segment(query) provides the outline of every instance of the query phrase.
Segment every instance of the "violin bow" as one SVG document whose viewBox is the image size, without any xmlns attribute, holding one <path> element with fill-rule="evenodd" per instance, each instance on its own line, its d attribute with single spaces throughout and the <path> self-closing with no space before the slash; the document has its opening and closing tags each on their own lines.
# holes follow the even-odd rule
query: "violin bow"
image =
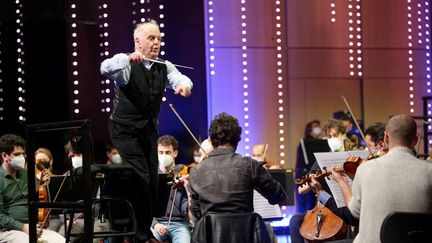
<svg viewBox="0 0 432 243">
<path fill-rule="evenodd" d="M 364 142 L 365 140 L 366 142 L 365 136 L 362 130 L 361 130 L 356 118 L 349 105 L 346 99 L 342 94 L 341 97 L 345 104 L 353 119 L 356 125 L 359 130 L 361 136 Z M 369 154 L 373 156 L 372 150 L 371 149 L 367 144 L 365 141 L 366 148 L 368 149 Z"/>
<path fill-rule="evenodd" d="M 174 191 L 173 200 L 172 198 L 172 203 L 169 215 L 167 227 L 169 227 L 171 220 L 174 206 L 176 198 L 177 190 L 179 189 L 175 189 Z"/>
<path fill-rule="evenodd" d="M 169 103 L 169 106 L 180 121 L 187 130 L 194 140 L 202 150 L 206 157 L 207 156 L 208 156 L 207 152 L 204 150 L 200 143 L 186 124 L 174 107 L 173 104 Z"/>
</svg>

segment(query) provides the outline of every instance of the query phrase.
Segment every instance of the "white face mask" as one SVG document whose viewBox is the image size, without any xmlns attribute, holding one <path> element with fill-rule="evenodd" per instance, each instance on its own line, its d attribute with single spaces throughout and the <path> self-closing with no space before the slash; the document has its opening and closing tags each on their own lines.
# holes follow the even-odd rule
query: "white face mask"
<svg viewBox="0 0 432 243">
<path fill-rule="evenodd" d="M 75 156 L 71 158 L 72 162 L 73 169 L 74 167 L 75 169 L 79 167 L 82 167 L 83 162 L 82 160 L 82 156 Z"/>
<path fill-rule="evenodd" d="M 319 136 L 321 133 L 321 128 L 319 127 L 314 127 L 312 130 L 312 134 L 315 136 Z"/>
<path fill-rule="evenodd" d="M 333 152 L 337 152 L 341 150 L 343 146 L 343 145 L 340 139 L 333 137 L 334 138 L 329 138 L 328 141 L 329 146 L 332 151 Z"/>
<path fill-rule="evenodd" d="M 194 157 L 194 161 L 198 163 L 199 161 L 200 163 L 201 157 L 202 156 L 194 156 L 193 159 Z"/>
<path fill-rule="evenodd" d="M 25 159 L 24 155 L 18 155 L 20 156 L 16 156 L 12 159 L 8 160 L 8 163 L 16 170 L 25 169 Z"/>
<path fill-rule="evenodd" d="M 169 172 L 169 170 L 175 166 L 173 157 L 169 155 L 165 154 L 158 154 L 159 165 L 159 169 L 163 172 Z"/>
<path fill-rule="evenodd" d="M 122 157 L 121 159 L 120 154 L 115 154 L 111 156 L 111 160 L 113 163 L 114 164 L 121 164 L 122 162 Z"/>
</svg>

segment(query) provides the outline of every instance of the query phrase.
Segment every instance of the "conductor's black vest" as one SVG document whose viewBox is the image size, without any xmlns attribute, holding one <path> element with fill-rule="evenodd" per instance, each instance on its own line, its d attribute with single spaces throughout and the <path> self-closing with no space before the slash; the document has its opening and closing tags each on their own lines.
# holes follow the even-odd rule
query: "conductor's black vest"
<svg viewBox="0 0 432 243">
<path fill-rule="evenodd" d="M 116 94 L 116 98 L 114 102 L 114 110 L 111 117 L 114 121 L 122 124 L 139 128 L 143 128 L 149 121 L 153 121 L 153 124 L 157 127 L 158 122 L 157 121 L 160 110 L 161 103 L 167 80 L 167 70 L 166 65 L 155 63 L 154 62 L 149 71 L 142 63 L 131 65 L 131 72 L 129 81 L 125 87 L 117 87 Z"/>
</svg>

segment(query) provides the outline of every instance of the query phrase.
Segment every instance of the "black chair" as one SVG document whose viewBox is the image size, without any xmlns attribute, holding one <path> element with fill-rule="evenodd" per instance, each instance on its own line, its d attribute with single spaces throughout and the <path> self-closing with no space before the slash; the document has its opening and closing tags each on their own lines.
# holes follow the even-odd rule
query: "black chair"
<svg viewBox="0 0 432 243">
<path fill-rule="evenodd" d="M 269 243 L 270 243 L 270 238 L 264 222 L 260 215 L 256 213 L 220 213 L 216 214 L 210 213 L 204 216 L 198 221 L 193 233 L 191 242 L 196 243 L 208 243 L 231 242 Z"/>
<path fill-rule="evenodd" d="M 382 243 L 418 243 L 431 242 L 430 238 L 432 231 L 432 213 L 424 213 L 402 212 L 390 212 L 384 220 L 382 224 L 380 234 L 380 238 Z"/>
</svg>

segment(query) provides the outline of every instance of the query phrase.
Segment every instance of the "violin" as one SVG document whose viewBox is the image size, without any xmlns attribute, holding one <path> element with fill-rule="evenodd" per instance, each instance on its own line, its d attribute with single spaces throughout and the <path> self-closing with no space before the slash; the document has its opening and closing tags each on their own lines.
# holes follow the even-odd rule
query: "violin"
<svg viewBox="0 0 432 243">
<path fill-rule="evenodd" d="M 300 233 L 304 239 L 305 239 L 309 242 L 323 242 L 327 241 L 343 239 L 346 235 L 347 226 L 344 221 L 330 210 L 320 203 L 318 201 L 316 205 L 312 210 L 310 210 L 307 212 L 300 228 Z"/>
<path fill-rule="evenodd" d="M 295 179 L 294 182 L 297 185 L 303 186 L 304 184 L 308 184 L 311 182 L 312 176 L 316 181 L 321 180 L 326 177 L 330 175 L 331 175 L 331 171 L 327 171 L 325 167 L 324 168 L 324 172 L 320 170 L 314 173 L 315 174 L 310 174 L 303 176 L 299 179 Z M 344 172 L 344 170 L 345 169 L 336 167 L 336 168 L 333 169 L 337 172 Z"/>
<path fill-rule="evenodd" d="M 173 181 L 169 184 L 171 184 L 173 189 L 177 189 L 183 186 L 184 182 L 181 180 L 179 180 L 183 177 L 188 177 L 189 175 L 190 169 L 196 167 L 198 163 L 194 162 L 192 162 L 188 165 L 182 165 L 180 169 L 175 169 L 175 168 L 170 172 L 174 174 L 173 179 Z"/>
<path fill-rule="evenodd" d="M 44 182 L 38 186 L 38 197 L 40 202 L 50 202 L 50 197 L 48 188 L 46 182 Z M 38 220 L 41 224 L 43 228 L 47 228 L 49 225 L 49 211 L 51 211 L 47 208 L 39 208 L 38 211 Z M 36 166 L 39 171 L 41 171 L 41 173 L 45 173 L 46 172 L 46 168 L 44 166 L 41 162 L 37 162 Z"/>
<path fill-rule="evenodd" d="M 350 157 L 345 161 L 343 165 L 343 169 L 348 177 L 353 180 L 355 176 L 357 168 L 363 163 L 366 161 L 377 158 L 385 154 L 387 152 L 383 151 L 378 151 L 378 153 L 374 154 L 370 154 L 367 159 L 363 159 L 359 157 Z"/>
</svg>

